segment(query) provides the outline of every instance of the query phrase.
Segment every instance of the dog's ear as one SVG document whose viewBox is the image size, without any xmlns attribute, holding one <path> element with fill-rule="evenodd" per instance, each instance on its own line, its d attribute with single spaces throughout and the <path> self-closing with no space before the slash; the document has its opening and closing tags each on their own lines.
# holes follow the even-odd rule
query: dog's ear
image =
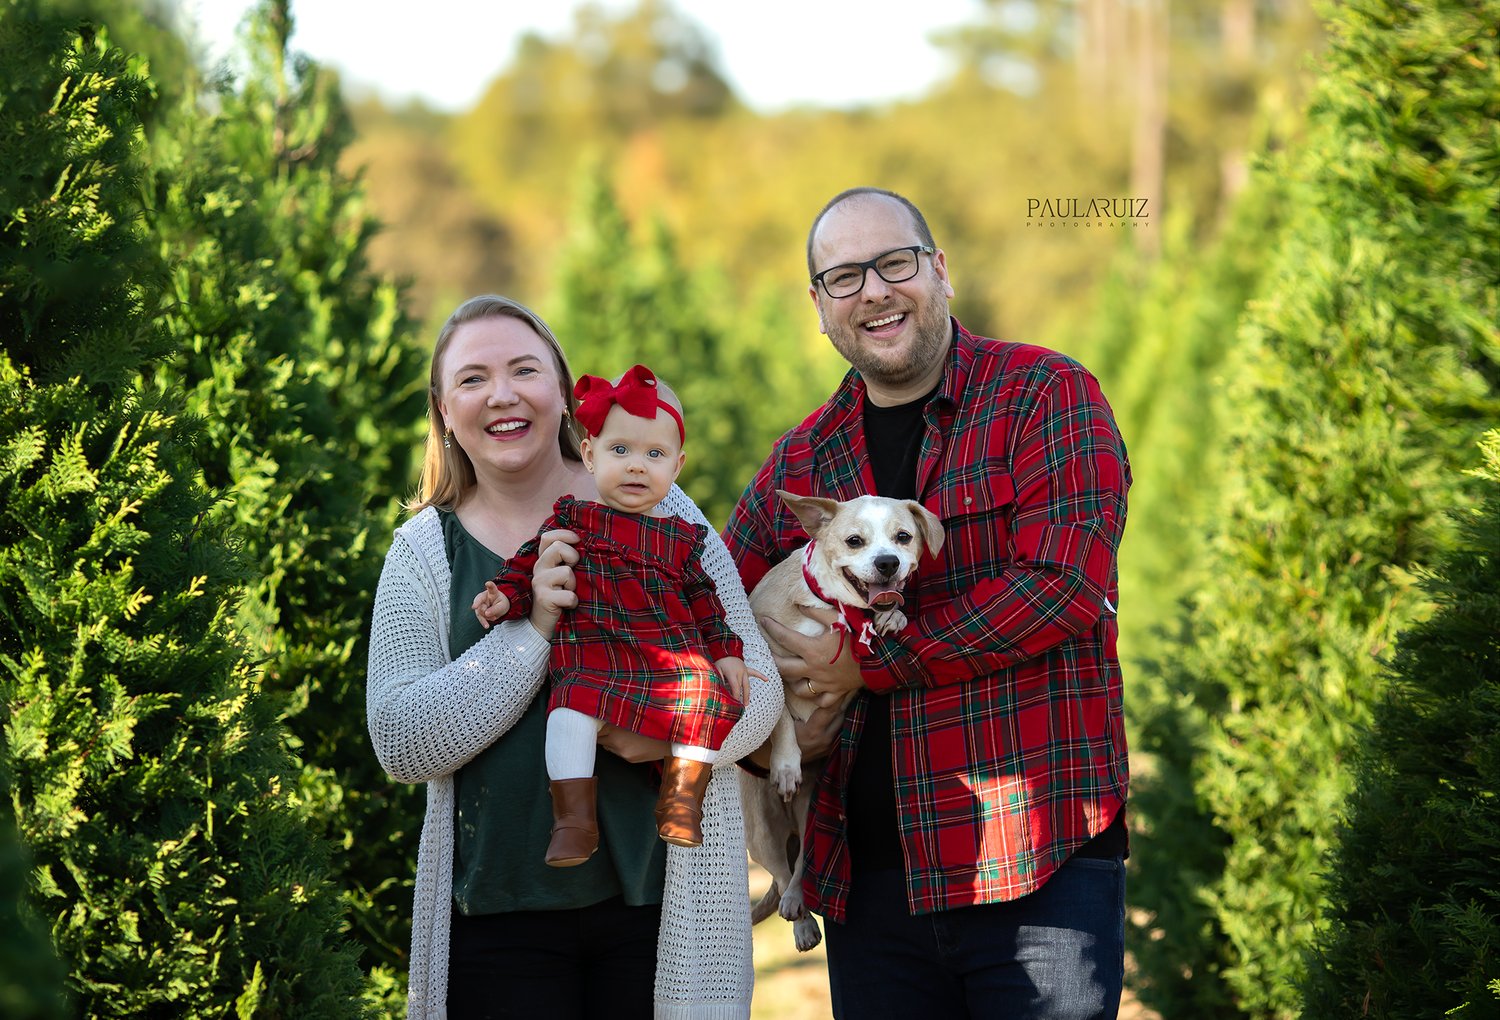
<svg viewBox="0 0 1500 1020">
<path fill-rule="evenodd" d="M 941 520 L 919 502 L 908 500 L 905 504 L 912 514 L 917 526 L 927 554 L 935 557 L 944 544 L 945 535 Z"/>
<path fill-rule="evenodd" d="M 777 488 L 777 493 L 796 516 L 809 536 L 815 538 L 821 530 L 837 514 L 838 502 L 827 498 L 799 495 Z"/>
</svg>

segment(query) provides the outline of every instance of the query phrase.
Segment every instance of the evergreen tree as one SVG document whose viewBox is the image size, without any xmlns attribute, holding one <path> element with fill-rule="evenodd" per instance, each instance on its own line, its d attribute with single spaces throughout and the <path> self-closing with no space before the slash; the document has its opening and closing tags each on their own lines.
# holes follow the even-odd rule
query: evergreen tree
<svg viewBox="0 0 1500 1020">
<path fill-rule="evenodd" d="M 25 876 L 30 863 L 16 831 L 8 781 L 4 777 L 4 761 L 0 757 L 0 1015 L 12 1020 L 61 1020 L 65 1016 L 61 995 L 62 973 L 45 931 L 37 922 L 26 901 Z"/>
<path fill-rule="evenodd" d="M 1459 516 L 1460 546 L 1423 585 L 1438 607 L 1434 616 L 1402 634 L 1388 690 L 1375 711 L 1373 731 L 1355 756 L 1356 787 L 1329 866 L 1330 925 L 1311 977 L 1304 1016 L 1398 1019 L 1428 1015 L 1493 1018 L 1500 1010 L 1500 782 L 1500 430 L 1496 430 L 1483 443 L 1488 497 L 1477 511 Z"/>
<path fill-rule="evenodd" d="M 587 179 L 582 204 L 562 257 L 556 293 L 548 320 L 567 351 L 575 376 L 585 373 L 612 377 L 637 363 L 646 363 L 673 387 L 683 402 L 688 434 L 688 460 L 680 481 L 714 525 L 722 526 L 739 495 L 778 436 L 813 410 L 837 382 L 842 366 L 830 346 L 802 349 L 777 300 L 738 294 L 711 270 L 688 270 L 677 255 L 675 238 L 658 220 L 644 242 L 636 239 L 605 175 L 596 169 Z"/>
<path fill-rule="evenodd" d="M 364 702 L 367 623 L 385 546 L 413 478 L 413 455 L 423 434 L 427 353 L 415 343 L 396 288 L 370 271 L 365 256 L 374 230 L 359 182 L 337 166 L 351 130 L 334 74 L 287 49 L 292 26 L 287 0 L 266 0 L 246 19 L 244 78 L 187 102 L 154 138 L 152 231 L 174 262 L 161 310 L 177 352 L 154 372 L 160 392 L 187 392 L 189 410 L 204 420 L 195 455 L 208 482 L 233 497 L 225 510 L 243 537 L 242 553 L 255 572 L 237 619 L 264 664 L 263 687 L 283 699 L 294 750 L 304 763 L 298 786 L 311 825 L 336 844 L 335 871 L 386 1010 L 399 1010 L 410 938 L 410 902 L 422 801 L 422 788 L 393 783 L 380 767 L 368 740 Z"/>
<path fill-rule="evenodd" d="M 1127 248 L 1105 292 L 1090 349 L 1130 450 L 1134 476 L 1127 533 L 1120 552 L 1122 653 L 1132 764 L 1131 821 L 1133 855 L 1130 894 L 1133 907 L 1130 947 L 1137 968 L 1136 989 L 1141 998 L 1166 1016 L 1233 1016 L 1232 999 L 1217 972 L 1216 953 L 1204 955 L 1205 934 L 1214 931 L 1212 912 L 1194 891 L 1223 870 L 1224 842 L 1188 779 L 1209 721 L 1174 661 L 1177 647 L 1194 642 L 1181 602 L 1206 581 L 1204 520 L 1218 505 L 1224 433 L 1237 412 L 1215 393 L 1233 353 L 1238 326 L 1269 263 L 1285 215 L 1285 193 L 1274 173 L 1260 173 L 1236 205 L 1222 232 L 1204 252 L 1179 219 L 1168 227 L 1162 260 L 1143 266 L 1135 250 Z"/>
<path fill-rule="evenodd" d="M 1323 922 L 1323 862 L 1351 781 L 1347 759 L 1383 685 L 1381 665 L 1399 633 L 1424 610 L 1412 572 L 1432 563 L 1449 536 L 1443 512 L 1462 497 L 1458 469 L 1475 431 L 1500 417 L 1500 351 L 1493 340 L 1500 313 L 1500 140 L 1492 129 L 1500 110 L 1499 3 L 1438 0 L 1414 6 L 1389 0 L 1356 0 L 1333 11 L 1331 47 L 1310 112 L 1310 138 L 1284 168 L 1293 220 L 1229 371 L 1230 443 L 1206 585 L 1194 597 L 1193 644 L 1181 650 L 1181 688 L 1206 730 L 1182 735 L 1198 744 L 1182 756 L 1199 810 L 1210 813 L 1225 845 L 1222 871 L 1188 895 L 1213 911 L 1195 959 L 1209 960 L 1246 1016 L 1296 1016 L 1307 955 Z"/>
<path fill-rule="evenodd" d="M 340 901 L 326 879 L 326 851 L 293 809 L 295 768 L 229 616 L 239 569 L 192 457 L 196 434 L 177 394 L 144 392 L 135 384 L 141 370 L 170 352 L 171 339 L 152 319 L 165 270 L 140 227 L 140 124 L 152 88 L 139 63 L 129 61 L 91 26 L 47 15 L 28 0 L 0 1 L 0 46 L 8 65 L 0 90 L 0 440 L 0 704 L 16 822 L 33 861 L 30 894 L 64 965 L 74 1014 L 92 1017 L 356 1016 L 360 982 L 353 949 L 338 936 Z"/>
</svg>

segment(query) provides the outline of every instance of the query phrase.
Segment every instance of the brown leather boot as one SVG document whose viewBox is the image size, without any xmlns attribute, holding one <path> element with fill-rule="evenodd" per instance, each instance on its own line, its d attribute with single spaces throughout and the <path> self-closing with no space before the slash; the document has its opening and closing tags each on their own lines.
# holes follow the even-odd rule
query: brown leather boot
<svg viewBox="0 0 1500 1020">
<path fill-rule="evenodd" d="M 701 815 L 703 798 L 713 767 L 708 763 L 677 757 L 667 757 L 664 764 L 664 772 L 655 813 L 660 838 L 674 846 L 695 847 L 702 845 Z"/>
<path fill-rule="evenodd" d="M 596 813 L 597 777 L 552 781 L 549 787 L 553 807 L 554 823 L 544 862 L 551 867 L 572 867 L 586 862 L 597 849 L 599 840 Z"/>
</svg>

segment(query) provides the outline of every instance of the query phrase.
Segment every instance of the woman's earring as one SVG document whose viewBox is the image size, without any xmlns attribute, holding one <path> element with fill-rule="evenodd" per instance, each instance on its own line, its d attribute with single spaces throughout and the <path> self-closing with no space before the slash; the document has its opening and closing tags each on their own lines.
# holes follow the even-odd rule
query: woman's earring
<svg viewBox="0 0 1500 1020">
<path fill-rule="evenodd" d="M 445 428 L 443 436 L 443 444 L 445 448 L 451 448 L 452 428 Z"/>
</svg>

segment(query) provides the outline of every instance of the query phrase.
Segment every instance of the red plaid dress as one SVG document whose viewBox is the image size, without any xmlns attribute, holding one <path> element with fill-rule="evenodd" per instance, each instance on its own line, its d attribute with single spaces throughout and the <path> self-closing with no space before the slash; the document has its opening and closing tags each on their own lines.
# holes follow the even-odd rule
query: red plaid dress
<svg viewBox="0 0 1500 1020">
<path fill-rule="evenodd" d="M 725 611 L 700 560 L 707 529 L 675 517 L 658 517 L 620 512 L 601 504 L 563 496 L 539 532 L 565 528 L 580 534 L 580 561 L 574 568 L 578 605 L 561 617 L 551 645 L 549 709 L 569 708 L 643 736 L 717 750 L 743 710 L 712 667 L 716 659 L 743 656 L 743 644 L 725 622 Z M 528 615 L 532 603 L 530 580 L 538 553 L 537 538 L 522 546 L 494 581 L 511 602 L 508 620 Z"/>
</svg>

